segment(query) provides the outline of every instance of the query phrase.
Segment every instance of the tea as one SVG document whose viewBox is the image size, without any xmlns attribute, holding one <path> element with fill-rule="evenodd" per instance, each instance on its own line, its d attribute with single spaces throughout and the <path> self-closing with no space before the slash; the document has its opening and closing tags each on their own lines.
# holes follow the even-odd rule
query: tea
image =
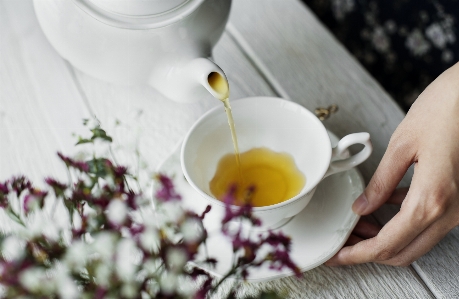
<svg viewBox="0 0 459 299">
<path fill-rule="evenodd" d="M 209 85 L 217 92 L 221 95 L 220 99 L 224 105 L 231 133 L 234 149 L 234 154 L 230 154 L 223 157 L 219 162 L 216 173 L 210 183 L 210 191 L 215 198 L 220 199 L 228 192 L 228 188 L 235 183 L 237 187 L 236 200 L 235 204 L 241 205 L 248 201 L 255 207 L 267 206 L 276 204 L 289 199 L 296 195 L 301 191 L 305 184 L 305 177 L 298 169 L 292 157 L 286 153 L 278 153 L 266 148 L 255 148 L 240 154 L 238 144 L 235 126 L 229 101 L 229 87 L 228 82 L 218 73 L 214 72 L 209 75 L 208 80 Z M 252 193 L 248 194 L 249 188 L 254 188 Z"/>
<path fill-rule="evenodd" d="M 216 172 L 210 183 L 210 191 L 215 198 L 220 199 L 228 192 L 229 186 L 236 184 L 237 188 L 235 204 L 240 205 L 249 200 L 252 205 L 257 207 L 273 205 L 287 200 L 300 193 L 305 184 L 306 180 L 305 176 L 297 167 L 292 156 L 286 153 L 279 153 L 264 147 L 259 148 L 255 148 L 240 154 L 240 169 L 236 163 L 235 154 L 228 154 L 221 158 L 218 164 Z M 247 194 L 248 187 L 254 187 L 253 193 Z M 241 182 L 239 174 L 239 168 L 243 176 L 243 181 Z"/>
<path fill-rule="evenodd" d="M 219 73 L 213 72 L 208 76 L 208 82 L 211 87 L 222 96 L 219 99 L 223 102 L 229 125 L 231 133 L 235 155 L 236 162 L 238 167 L 239 176 L 239 180 L 243 181 L 242 173 L 240 165 L 240 159 L 238 142 L 236 132 L 235 126 L 233 118 L 229 101 L 229 86 L 227 81 Z"/>
</svg>

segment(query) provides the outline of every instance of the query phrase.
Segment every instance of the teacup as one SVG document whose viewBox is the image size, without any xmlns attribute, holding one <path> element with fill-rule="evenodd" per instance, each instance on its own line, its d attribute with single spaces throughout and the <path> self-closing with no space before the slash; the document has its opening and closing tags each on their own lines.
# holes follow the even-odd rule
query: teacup
<svg viewBox="0 0 459 299">
<path fill-rule="evenodd" d="M 232 102 L 232 110 L 239 146 L 240 152 L 244 152 L 253 148 L 265 147 L 277 152 L 286 152 L 292 156 L 298 168 L 306 176 L 306 183 L 300 192 L 289 199 L 273 205 L 252 208 L 254 215 L 262 221 L 262 228 L 271 229 L 279 227 L 305 208 L 310 201 L 319 183 L 327 176 L 353 168 L 366 160 L 372 151 L 369 133 L 356 133 L 348 135 L 341 139 L 336 147 L 332 148 L 330 140 L 326 130 L 321 121 L 312 113 L 298 104 L 278 98 L 270 97 L 252 97 L 238 100 Z M 224 203 L 213 197 L 210 191 L 209 183 L 213 177 L 220 159 L 225 155 L 233 152 L 233 145 L 226 115 L 223 108 L 219 106 L 204 114 L 190 129 L 182 145 L 181 156 L 182 172 L 189 183 L 201 196 L 202 200 L 212 205 L 212 209 L 224 210 Z M 356 154 L 347 158 L 347 149 L 353 144 L 363 144 L 364 148 Z"/>
</svg>

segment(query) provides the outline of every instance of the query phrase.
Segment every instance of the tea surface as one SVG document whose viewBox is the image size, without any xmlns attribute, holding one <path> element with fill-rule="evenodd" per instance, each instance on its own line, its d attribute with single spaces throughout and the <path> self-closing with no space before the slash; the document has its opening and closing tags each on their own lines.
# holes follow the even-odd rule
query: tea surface
<svg viewBox="0 0 459 299">
<path fill-rule="evenodd" d="M 279 153 L 264 147 L 259 148 L 254 148 L 246 152 L 240 153 L 240 168 L 242 175 L 242 181 L 239 174 L 239 169 L 235 154 L 228 154 L 222 157 L 218 164 L 216 172 L 209 184 L 211 193 L 216 198 L 221 200 L 228 191 L 230 186 L 235 184 L 237 186 L 236 199 L 236 204 L 241 206 L 247 199 L 254 207 L 259 207 L 273 205 L 289 199 L 300 193 L 305 184 L 306 180 L 305 176 L 297 167 L 292 156 L 286 153 Z M 253 187 L 255 191 L 250 194 L 246 194 L 249 187 Z"/>
</svg>

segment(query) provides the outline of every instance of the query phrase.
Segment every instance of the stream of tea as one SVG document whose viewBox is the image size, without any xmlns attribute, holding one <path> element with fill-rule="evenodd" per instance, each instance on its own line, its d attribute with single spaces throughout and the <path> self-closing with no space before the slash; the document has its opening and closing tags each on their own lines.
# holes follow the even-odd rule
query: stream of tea
<svg viewBox="0 0 459 299">
<path fill-rule="evenodd" d="M 218 73 L 212 71 L 208 78 L 209 85 L 222 96 L 218 99 L 223 102 L 229 125 L 233 144 L 236 161 L 239 174 L 239 185 L 243 186 L 244 182 L 242 172 L 240 157 L 239 147 L 236 132 L 234 121 L 230 104 L 229 99 L 229 85 L 225 78 L 224 78 Z"/>
<path fill-rule="evenodd" d="M 231 108 L 229 101 L 229 87 L 228 83 L 224 77 L 217 73 L 211 73 L 208 78 L 209 85 L 220 95 L 220 99 L 224 105 L 231 133 L 234 150 L 234 154 L 229 154 L 222 157 L 219 162 L 214 176 L 209 184 L 211 193 L 218 199 L 222 199 L 227 194 L 229 186 L 236 184 L 235 204 L 242 205 L 249 201 L 253 206 L 257 207 L 273 205 L 289 199 L 298 194 L 304 186 L 306 180 L 304 175 L 297 167 L 293 158 L 290 154 L 283 152 L 279 153 L 265 147 L 253 148 L 243 153 L 240 153 L 234 121 Z"/>
</svg>

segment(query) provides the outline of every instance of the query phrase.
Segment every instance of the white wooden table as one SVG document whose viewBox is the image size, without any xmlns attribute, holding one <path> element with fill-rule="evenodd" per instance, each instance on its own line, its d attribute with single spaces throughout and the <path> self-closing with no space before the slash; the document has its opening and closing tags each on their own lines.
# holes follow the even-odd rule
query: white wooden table
<svg viewBox="0 0 459 299">
<path fill-rule="evenodd" d="M 120 144 L 138 146 L 152 169 L 164 160 L 181 139 L 194 121 L 217 102 L 209 97 L 199 104 L 187 105 L 174 103 L 164 98 L 149 87 L 125 87 L 102 82 L 76 70 L 59 56 L 46 40 L 35 18 L 31 0 L 0 0 L 0 180 L 25 172 L 36 183 L 47 175 L 62 176 L 66 173 L 56 157 L 57 150 L 69 154 L 75 153 L 73 133 L 85 134 L 81 120 L 95 114 L 109 132 L 117 119 L 127 126 L 110 132 Z M 405 115 L 375 81 L 335 39 L 299 0 L 233 0 L 232 14 L 226 31 L 214 51 L 214 58 L 229 76 L 232 98 L 264 95 L 279 96 L 293 100 L 312 110 L 317 107 L 338 104 L 340 111 L 324 124 L 340 137 L 352 132 L 367 131 L 371 134 L 375 150 L 370 159 L 359 167 L 367 183 L 383 154 L 392 133 Z M 267 287 L 290 290 L 292 298 L 459 298 L 459 228 L 456 228 L 428 254 L 407 268 L 388 267 L 372 264 L 338 268 L 319 267 L 304 274 L 302 279 L 286 278 L 267 283 L 247 285 L 244 293 Z M 396 211 L 386 208 L 374 214 L 374 219 L 382 224 Z M 410 172 L 401 184 L 408 185 L 411 177 Z"/>
</svg>

